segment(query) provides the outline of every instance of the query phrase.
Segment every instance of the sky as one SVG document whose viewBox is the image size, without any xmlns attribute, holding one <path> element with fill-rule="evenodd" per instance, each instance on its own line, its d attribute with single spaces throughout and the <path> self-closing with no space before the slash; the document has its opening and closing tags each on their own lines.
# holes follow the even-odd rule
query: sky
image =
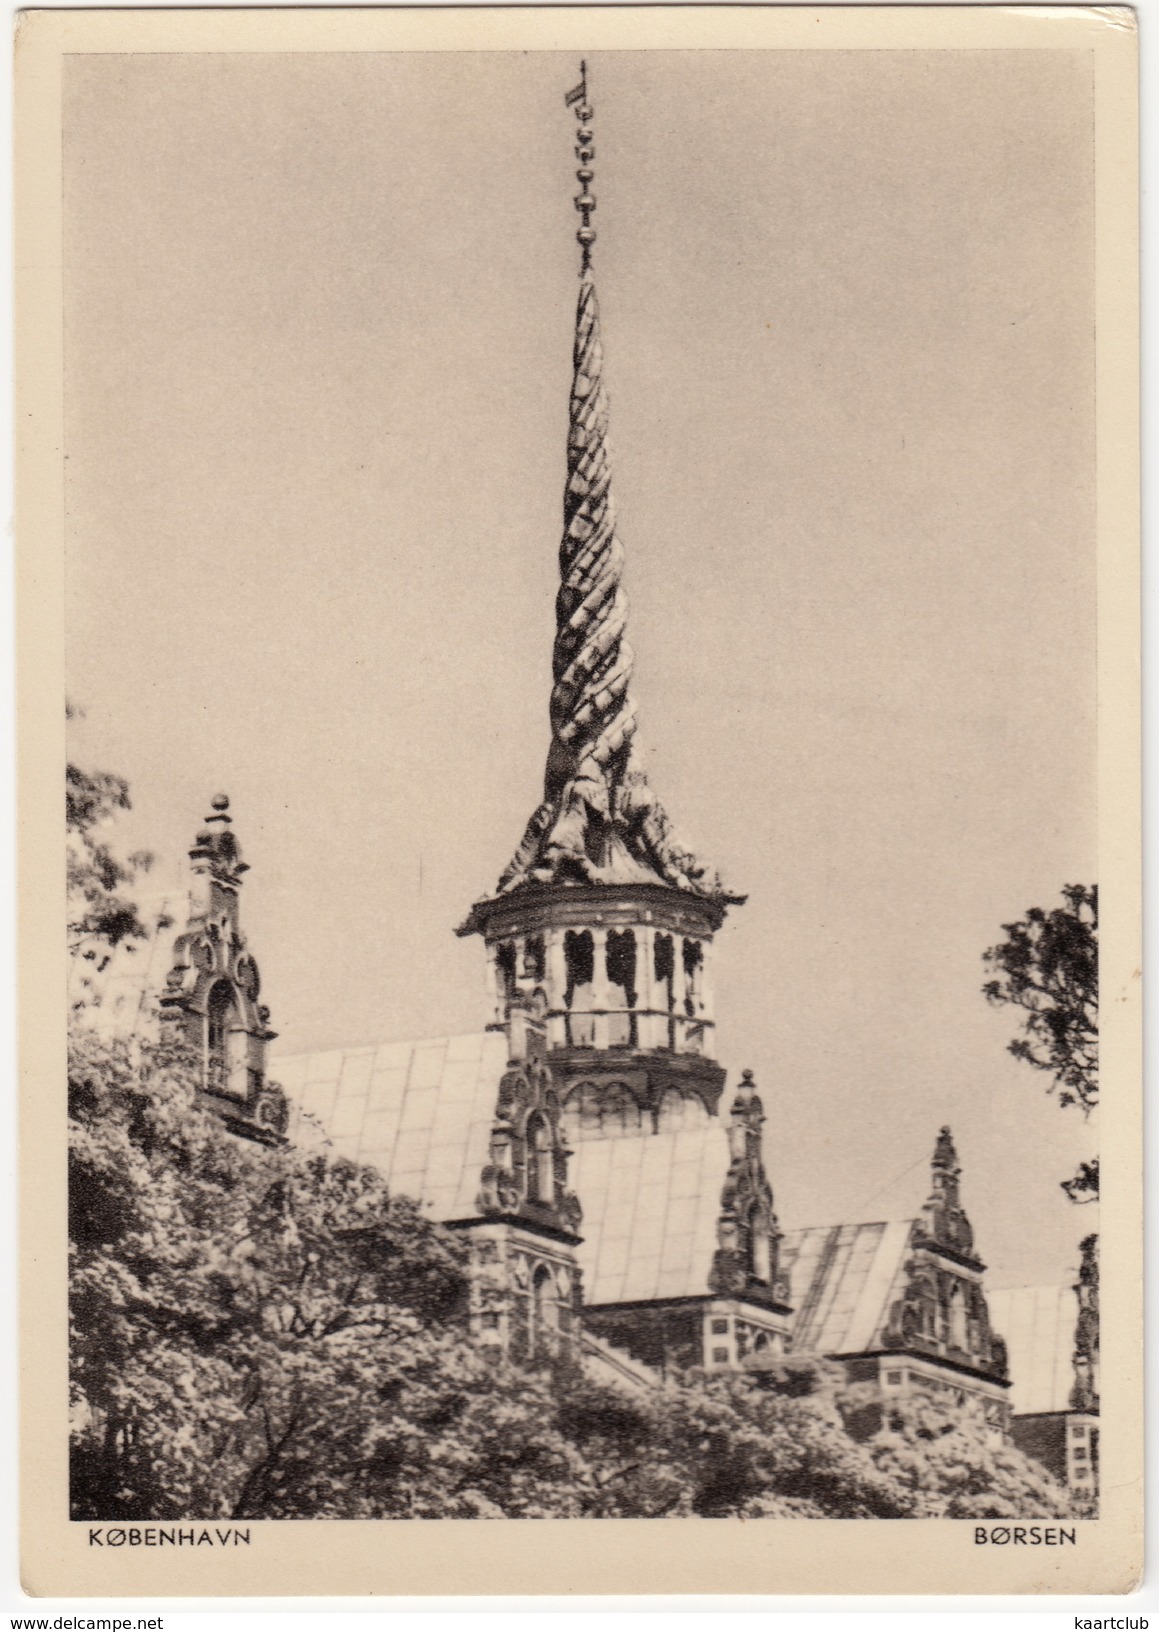
<svg viewBox="0 0 1159 1632">
<path fill-rule="evenodd" d="M 994 1286 L 1067 1280 L 1093 1220 L 1057 1187 L 1095 1147 L 1095 1129 L 1005 1051 L 1015 1016 L 984 1003 L 982 953 L 1008 922 L 1095 872 L 1092 64 L 1080 51 L 601 52 L 588 59 L 596 123 L 596 252 L 641 748 L 651 781 L 681 833 L 747 899 L 716 938 L 718 1045 L 732 1082 L 753 1068 L 766 1108 L 765 1151 L 783 1227 L 907 1215 L 923 1201 L 937 1128 L 952 1125 L 963 1166 L 963 1194 Z M 69 57 L 64 71 L 67 657 L 75 758 L 127 776 L 134 801 L 119 840 L 155 851 L 152 888 L 173 889 L 211 795 L 228 791 L 247 862 L 243 918 L 283 1053 L 474 1030 L 485 1022 L 482 943 L 453 936 L 472 901 L 490 892 L 541 795 L 577 268 L 571 58 L 542 52 Z"/>
</svg>

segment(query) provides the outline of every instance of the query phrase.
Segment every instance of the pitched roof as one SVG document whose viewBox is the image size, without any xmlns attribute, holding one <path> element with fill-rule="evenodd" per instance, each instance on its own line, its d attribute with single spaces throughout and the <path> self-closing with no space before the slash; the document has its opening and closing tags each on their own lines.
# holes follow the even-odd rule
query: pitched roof
<svg viewBox="0 0 1159 1632">
<path fill-rule="evenodd" d="M 1012 1385 L 1010 1399 L 1017 1414 L 1062 1411 L 1070 1408 L 1070 1394 L 1075 1382 L 1073 1362 L 1078 1305 L 1073 1286 L 1056 1285 L 989 1290 L 987 1298 L 993 1329 L 1006 1340 Z"/>
<path fill-rule="evenodd" d="M 291 1104 L 290 1138 L 305 1142 L 323 1135 L 338 1153 L 377 1169 L 393 1190 L 422 1202 L 433 1218 L 442 1221 L 475 1215 L 481 1172 L 486 1163 L 500 1080 L 507 1066 L 507 1037 L 500 1032 L 482 1032 L 452 1037 L 375 1045 L 271 1059 L 270 1073 L 283 1087 Z"/>
<path fill-rule="evenodd" d="M 285 1090 L 291 1105 L 290 1138 L 300 1141 L 325 1138 L 338 1153 L 376 1168 L 396 1192 L 417 1198 L 440 1221 L 475 1216 L 481 1171 L 486 1163 L 500 1080 L 507 1066 L 507 1038 L 502 1032 L 488 1032 L 431 1040 L 395 1043 L 271 1059 L 270 1074 Z M 584 1208 L 577 1256 L 584 1275 L 585 1301 L 593 1304 L 705 1295 L 716 1241 L 715 1228 L 730 1157 L 722 1121 L 698 1107 L 686 1110 L 685 1125 L 597 1139 L 575 1137 L 568 1181 Z"/>
<path fill-rule="evenodd" d="M 790 1301 L 795 1311 L 793 1345 L 799 1351 L 838 1354 L 860 1353 L 880 1346 L 892 1303 L 901 1295 L 905 1277 L 905 1261 L 914 1221 L 903 1221 L 816 1226 L 788 1233 L 782 1241 L 781 1263 L 790 1280 Z"/>
</svg>

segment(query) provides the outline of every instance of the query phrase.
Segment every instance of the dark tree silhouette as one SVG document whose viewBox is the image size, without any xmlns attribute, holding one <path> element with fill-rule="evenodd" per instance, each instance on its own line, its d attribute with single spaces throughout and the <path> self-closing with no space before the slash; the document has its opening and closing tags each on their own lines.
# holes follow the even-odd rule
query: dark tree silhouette
<svg viewBox="0 0 1159 1632">
<path fill-rule="evenodd" d="M 1012 1004 L 1024 1012 L 1020 1033 L 1008 1045 L 1010 1053 L 1052 1077 L 1046 1091 L 1057 1092 L 1060 1106 L 1078 1105 L 1086 1115 L 1098 1102 L 1098 886 L 1066 885 L 1061 892 L 1066 905 L 1052 909 L 1030 908 L 1023 920 L 1002 926 L 1007 939 L 984 952 L 984 962 L 999 973 L 982 987 L 985 996 L 994 1005 Z M 1088 1200 L 1098 1195 L 1098 1159 L 1082 1163 L 1076 1176 L 1062 1185 L 1072 1200 Z"/>
</svg>

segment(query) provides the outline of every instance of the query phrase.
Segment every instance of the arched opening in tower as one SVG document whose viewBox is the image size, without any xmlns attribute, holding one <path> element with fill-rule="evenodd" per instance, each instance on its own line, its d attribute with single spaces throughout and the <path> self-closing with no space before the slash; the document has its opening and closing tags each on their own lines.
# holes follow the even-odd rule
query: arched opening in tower
<svg viewBox="0 0 1159 1632">
<path fill-rule="evenodd" d="M 527 1153 L 527 1194 L 529 1200 L 547 1205 L 554 1203 L 554 1182 L 552 1141 L 546 1119 L 536 1112 L 528 1120 L 526 1131 Z"/>
<path fill-rule="evenodd" d="M 211 1092 L 225 1093 L 231 1090 L 230 1036 L 237 1014 L 233 989 L 229 981 L 221 980 L 212 987 L 208 998 L 206 1020 L 206 1086 Z"/>
<path fill-rule="evenodd" d="M 750 1274 L 754 1280 L 767 1286 L 772 1284 L 772 1257 L 768 1217 L 762 1205 L 757 1202 L 750 1211 L 748 1222 L 748 1265 Z"/>
<path fill-rule="evenodd" d="M 594 1043 L 594 1018 L 591 1011 L 594 981 L 594 941 L 590 931 L 567 931 L 564 940 L 564 948 L 566 975 L 565 1002 L 568 1012 L 566 1017 L 567 1041 L 572 1047 L 592 1047 Z"/>
<path fill-rule="evenodd" d="M 637 1039 L 636 1016 L 634 1012 L 637 999 L 636 985 L 637 952 L 636 939 L 632 929 L 621 931 L 609 930 L 606 951 L 606 969 L 608 985 L 608 1042 L 611 1047 L 635 1046 Z"/>
</svg>

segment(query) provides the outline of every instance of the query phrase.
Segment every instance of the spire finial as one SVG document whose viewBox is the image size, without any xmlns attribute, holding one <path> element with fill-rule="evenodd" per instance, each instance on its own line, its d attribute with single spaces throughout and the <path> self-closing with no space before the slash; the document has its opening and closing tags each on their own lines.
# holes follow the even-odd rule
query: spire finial
<svg viewBox="0 0 1159 1632">
<path fill-rule="evenodd" d="M 591 216 L 596 206 L 596 200 L 590 189 L 594 174 L 591 165 L 595 155 L 592 124 L 593 110 L 588 100 L 586 72 L 586 62 L 581 62 L 581 79 L 579 84 L 565 96 L 565 105 L 574 106 L 578 123 L 576 153 L 581 166 L 575 173 L 582 189 L 575 199 L 576 209 L 581 213 L 582 223 L 576 235 L 582 251 L 581 275 L 590 269 L 591 248 L 596 238 L 596 231 L 591 225 Z"/>
</svg>

